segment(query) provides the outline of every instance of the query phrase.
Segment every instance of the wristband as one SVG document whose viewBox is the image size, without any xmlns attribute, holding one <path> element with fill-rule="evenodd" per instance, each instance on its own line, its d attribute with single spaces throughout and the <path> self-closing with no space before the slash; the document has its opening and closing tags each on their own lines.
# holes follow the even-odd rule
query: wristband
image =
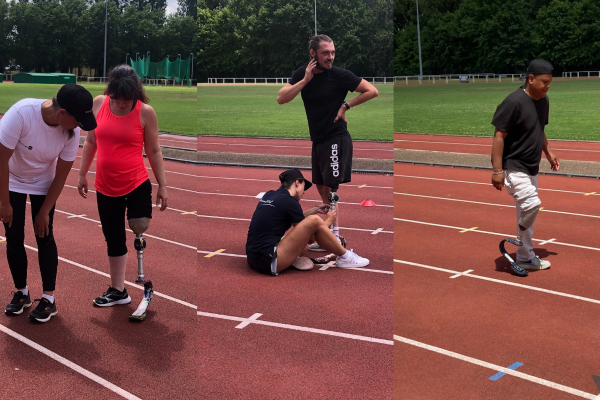
<svg viewBox="0 0 600 400">
<path fill-rule="evenodd" d="M 347 110 L 351 108 L 347 102 L 345 101 L 344 100 L 343 104 L 346 108 Z"/>
</svg>

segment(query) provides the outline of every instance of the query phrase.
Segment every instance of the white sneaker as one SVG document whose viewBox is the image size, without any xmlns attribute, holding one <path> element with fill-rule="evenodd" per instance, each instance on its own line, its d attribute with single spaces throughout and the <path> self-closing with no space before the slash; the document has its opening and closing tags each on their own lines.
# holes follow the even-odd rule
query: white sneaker
<svg viewBox="0 0 600 400">
<path fill-rule="evenodd" d="M 348 250 L 348 254 L 343 260 L 340 256 L 336 258 L 336 266 L 339 268 L 353 268 L 364 267 L 369 265 L 369 260 L 365 258 L 359 256 L 351 250 Z"/>
<path fill-rule="evenodd" d="M 520 266 L 525 269 L 534 270 L 538 270 L 547 269 L 552 264 L 548 261 L 540 259 L 539 256 L 535 256 L 532 260 L 525 262 L 518 262 L 519 266 Z"/>
<path fill-rule="evenodd" d="M 328 250 L 321 248 L 317 241 L 313 243 L 308 245 L 308 250 L 311 251 L 327 252 Z M 336 238 L 345 249 L 346 247 L 346 241 L 344 237 L 342 236 L 337 236 Z"/>
</svg>

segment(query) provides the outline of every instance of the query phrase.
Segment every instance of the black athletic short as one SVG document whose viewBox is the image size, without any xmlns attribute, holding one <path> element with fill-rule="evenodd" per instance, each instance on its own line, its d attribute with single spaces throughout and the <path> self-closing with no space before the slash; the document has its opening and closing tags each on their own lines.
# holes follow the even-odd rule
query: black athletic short
<svg viewBox="0 0 600 400">
<path fill-rule="evenodd" d="M 352 140 L 350 134 L 346 133 L 345 135 L 333 138 L 325 142 L 312 144 L 312 183 L 328 186 L 334 186 L 344 183 L 351 182 L 352 157 L 353 147 Z"/>
<path fill-rule="evenodd" d="M 278 274 L 276 270 L 277 260 L 277 256 L 276 245 L 272 256 L 266 256 L 259 258 L 247 257 L 247 261 L 250 268 L 260 273 L 268 275 L 277 276 Z"/>
<path fill-rule="evenodd" d="M 125 226 L 125 216 L 128 220 L 135 218 L 152 218 L 152 188 L 149 178 L 131 192 L 123 196 L 113 197 L 105 195 L 97 191 L 97 202 L 100 219 L 104 236 L 107 243 L 107 252 L 110 257 L 117 257 L 127 254 Z"/>
</svg>

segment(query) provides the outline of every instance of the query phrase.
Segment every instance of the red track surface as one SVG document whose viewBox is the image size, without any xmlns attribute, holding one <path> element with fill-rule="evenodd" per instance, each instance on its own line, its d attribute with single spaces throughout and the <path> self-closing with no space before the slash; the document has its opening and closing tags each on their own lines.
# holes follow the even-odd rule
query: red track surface
<svg viewBox="0 0 600 400">
<path fill-rule="evenodd" d="M 273 139 L 247 138 L 218 136 L 198 136 L 198 151 L 226 152 L 233 153 L 276 154 L 311 156 L 311 151 L 312 145 L 310 140 L 296 139 Z M 391 143 L 355 141 L 353 145 L 353 157 L 358 158 L 387 159 L 393 159 L 393 148 Z"/>
<path fill-rule="evenodd" d="M 544 243 L 536 242 L 536 253 L 553 264 L 549 270 L 532 272 L 524 279 L 510 274 L 510 266 L 497 249 L 501 239 L 515 232 L 515 210 L 511 199 L 505 192 L 499 193 L 489 183 L 489 171 L 395 164 L 395 216 L 406 221 L 395 220 L 394 228 L 398 235 L 394 246 L 395 270 L 395 335 L 506 368 L 517 361 L 524 364 L 516 372 L 547 380 L 547 385 L 534 383 L 521 377 L 505 376 L 496 381 L 488 380 L 496 371 L 470 362 L 400 341 L 395 342 L 395 393 L 406 399 L 450 398 L 455 399 L 546 399 L 593 398 L 599 391 L 591 376 L 600 374 L 600 366 L 594 351 L 600 344 L 597 332 L 600 298 L 597 290 L 600 280 L 596 273 L 600 242 L 597 228 L 600 215 L 597 195 L 600 191 L 600 182 L 591 179 L 540 176 L 540 196 L 543 208 L 536 223 L 535 239 L 555 241 Z M 476 279 L 465 275 L 449 278 L 470 269 L 470 275 L 488 279 Z M 557 383 L 571 388 L 569 393 L 556 389 Z M 530 288 L 543 288 L 557 293 L 537 291 Z M 458 199 L 488 204 L 481 204 L 453 201 Z M 574 247 L 566 244 L 590 247 Z"/>
<path fill-rule="evenodd" d="M 99 226 L 95 194 L 84 200 L 77 194 L 77 169 L 71 172 L 57 205 L 54 229 L 60 256 L 69 261 L 59 261 L 56 297 L 59 313 L 46 324 L 34 324 L 27 319 L 27 312 L 15 318 L 0 314 L 0 324 L 48 349 L 132 394 L 143 399 L 187 399 L 195 396 L 197 385 L 193 377 L 198 365 L 195 342 L 197 331 L 193 305 L 197 302 L 195 291 L 190 290 L 190 282 L 196 281 L 195 226 L 197 217 L 192 214 L 182 214 L 174 209 L 194 211 L 196 206 L 196 180 L 180 173 L 194 174 L 195 167 L 179 163 L 165 162 L 167 172 L 169 209 L 163 212 L 154 210 L 152 223 L 145 236 L 148 242 L 144 260 L 146 276 L 152 280 L 156 291 L 191 304 L 184 305 L 156 294 L 150 306 L 147 320 L 139 324 L 129 322 L 126 316 L 134 311 L 142 297 L 142 290 L 127 285 L 132 301 L 130 305 L 104 309 L 92 307 L 92 299 L 106 290 L 109 279 L 99 274 L 109 272 L 104 238 Z M 22 398 L 25 392 L 32 398 L 75 398 L 100 399 L 120 397 L 104 387 L 0 331 L 0 382 L 0 398 Z M 4 241 L 0 246 L 0 256 L 3 266 L 0 270 L 0 301 L 3 307 L 10 301 L 13 284 L 6 262 Z M 36 251 L 27 250 L 30 264 L 28 285 L 34 298 L 42 296 Z M 136 278 L 137 264 L 132 233 L 128 233 L 129 261 L 126 279 L 132 283 Z M 36 248 L 32 229 L 27 225 L 26 244 Z M 92 189 L 94 173 L 88 179 Z M 158 238 L 166 239 L 177 243 L 168 243 Z M 82 214 L 87 217 L 68 217 Z M 50 372 L 52 379 L 44 379 Z M 74 166 L 78 169 L 79 157 Z"/>
<path fill-rule="evenodd" d="M 189 136 L 168 134 L 161 134 L 159 137 L 159 142 L 161 146 L 180 148 L 194 150 L 197 148 L 197 138 L 193 136 Z"/>
<path fill-rule="evenodd" d="M 200 328 L 198 337 L 200 386 L 199 392 L 211 399 L 238 398 L 259 399 L 305 398 L 392 399 L 392 277 L 389 273 L 392 269 L 392 207 L 369 207 L 347 204 L 370 198 L 377 204 L 392 205 L 391 177 L 353 174 L 353 186 L 343 185 L 339 191 L 342 201 L 340 206 L 342 233 L 356 252 L 370 259 L 369 269 L 387 272 L 335 269 L 304 271 L 286 270 L 277 277 L 261 275 L 248 268 L 245 258 L 230 255 L 244 255 L 248 224 L 257 203 L 256 195 L 278 187 L 277 170 L 203 166 L 199 168 L 199 220 L 201 235 L 198 245 L 199 284 L 198 324 Z M 259 320 L 290 325 L 285 327 L 251 324 L 241 329 L 235 329 L 241 321 L 223 319 L 229 317 L 248 318 L 260 312 Z M 303 200 L 318 200 L 317 191 L 308 190 Z M 340 333 L 363 335 L 367 340 L 339 337 Z M 302 201 L 303 208 L 313 207 L 318 201 Z M 221 249 L 222 253 L 206 258 L 206 254 Z M 384 232 L 370 234 L 378 228 L 383 228 Z M 371 342 L 380 338 L 389 343 Z M 357 228 L 365 231 L 344 229 L 344 227 Z"/>
<path fill-rule="evenodd" d="M 439 151 L 454 153 L 480 154 L 491 155 L 491 149 L 492 139 L 488 137 L 475 137 L 461 136 L 394 133 L 394 148 L 416 150 Z M 591 161 L 600 162 L 600 142 L 570 141 L 554 141 L 550 140 L 550 145 L 559 159 L 582 161 Z"/>
</svg>

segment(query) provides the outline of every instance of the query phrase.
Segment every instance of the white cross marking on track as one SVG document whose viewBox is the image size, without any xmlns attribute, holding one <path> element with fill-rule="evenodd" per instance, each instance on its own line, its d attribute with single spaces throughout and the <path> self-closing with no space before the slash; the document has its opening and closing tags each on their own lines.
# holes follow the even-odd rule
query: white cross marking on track
<svg viewBox="0 0 600 400">
<path fill-rule="evenodd" d="M 377 229 L 372 232 L 370 233 L 374 235 L 376 234 L 383 231 L 383 228 L 379 228 Z"/>
<path fill-rule="evenodd" d="M 331 261 L 326 264 L 325 264 L 318 270 L 322 271 L 326 270 L 331 267 L 335 267 L 336 265 L 336 261 Z"/>
<path fill-rule="evenodd" d="M 556 240 L 555 238 L 551 238 L 551 239 L 540 242 L 539 244 L 542 245 L 552 242 Z"/>
<path fill-rule="evenodd" d="M 242 329 L 249 325 L 254 321 L 255 321 L 263 315 L 264 314 L 258 313 L 256 313 L 254 314 L 243 322 L 242 322 L 235 327 L 237 329 Z"/>
<path fill-rule="evenodd" d="M 79 214 L 81 215 L 72 215 L 67 217 L 67 219 L 72 218 L 86 217 L 88 215 L 84 214 Z"/>
<path fill-rule="evenodd" d="M 450 276 L 450 280 L 451 279 L 466 275 L 472 272 L 474 272 L 474 270 L 470 269 L 463 272 L 458 273 L 452 276 Z"/>
</svg>

